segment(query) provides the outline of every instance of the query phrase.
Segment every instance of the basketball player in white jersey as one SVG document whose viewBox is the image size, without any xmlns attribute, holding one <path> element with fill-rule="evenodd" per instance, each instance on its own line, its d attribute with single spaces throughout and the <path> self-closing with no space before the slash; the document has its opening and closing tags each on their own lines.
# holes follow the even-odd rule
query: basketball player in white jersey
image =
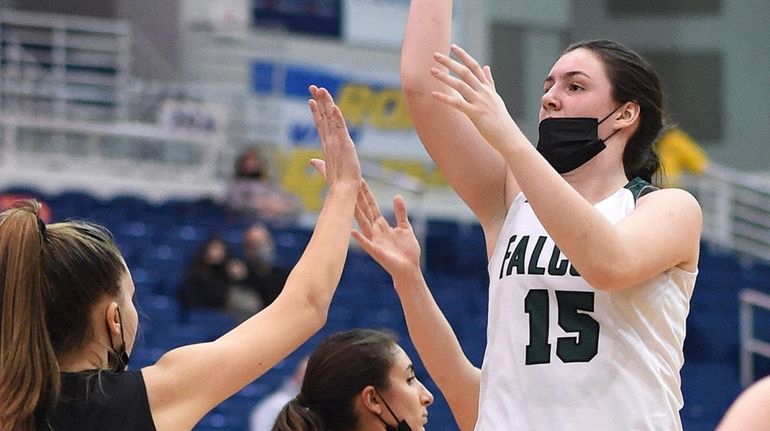
<svg viewBox="0 0 770 431">
<path fill-rule="evenodd" d="M 410 113 L 421 141 L 455 190 L 476 215 L 484 230 L 489 258 L 490 293 L 487 348 L 482 369 L 476 370 L 447 336 L 415 344 L 429 372 L 443 392 L 463 430 L 679 430 L 682 401 L 679 372 L 682 365 L 685 323 L 697 271 L 702 215 L 698 204 L 688 192 L 676 189 L 657 190 L 650 183 L 659 163 L 652 146 L 663 126 L 663 96 L 657 75 L 645 61 L 622 45 L 602 40 L 573 45 L 557 60 L 544 81 L 537 148 L 522 134 L 496 92 L 490 68 L 481 66 L 459 47 L 450 46 L 452 0 L 412 0 L 402 51 L 402 82 Z M 448 329 L 440 317 L 416 319 L 408 315 L 421 307 L 404 305 L 411 333 L 434 334 Z M 415 300 L 430 305 L 425 294 Z"/>
</svg>

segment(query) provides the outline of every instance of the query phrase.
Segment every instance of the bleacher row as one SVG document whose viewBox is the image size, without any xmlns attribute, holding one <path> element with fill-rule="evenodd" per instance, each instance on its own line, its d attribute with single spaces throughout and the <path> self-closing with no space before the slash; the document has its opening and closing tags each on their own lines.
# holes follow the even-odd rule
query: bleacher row
<svg viewBox="0 0 770 431">
<path fill-rule="evenodd" d="M 140 313 L 140 333 L 131 358 L 132 369 L 153 363 L 167 350 L 182 345 L 213 340 L 234 326 L 236 322 L 228 315 L 212 311 L 193 310 L 183 315 L 175 295 L 188 261 L 210 235 L 219 234 L 237 253 L 245 224 L 228 217 L 221 205 L 211 200 L 168 200 L 158 204 L 133 196 L 118 196 L 105 200 L 77 190 L 50 196 L 25 187 L 9 187 L 5 193 L 36 196 L 50 206 L 54 220 L 70 218 L 86 219 L 105 225 L 111 230 L 131 269 L 137 291 L 135 299 Z M 682 414 L 685 431 L 711 430 L 740 390 L 738 379 L 738 292 L 743 286 L 770 292 L 770 264 L 747 265 L 734 254 L 703 244 L 699 273 L 689 315 L 682 382 L 685 402 Z M 415 363 L 417 374 L 437 398 L 430 412 L 429 430 L 457 430 L 445 401 L 428 377 L 409 339 L 400 306 L 389 277 L 372 259 L 353 247 L 349 254 L 340 285 L 334 298 L 326 326 L 286 360 L 219 406 L 202 420 L 195 430 L 243 431 L 248 429 L 248 415 L 257 402 L 276 388 L 290 375 L 299 359 L 310 352 L 322 338 L 337 331 L 354 327 L 386 328 L 398 333 L 402 345 Z M 426 278 L 437 301 L 457 334 L 465 352 L 473 363 L 480 366 L 486 339 L 487 279 L 483 236 L 480 227 L 451 220 L 428 220 L 424 245 Z M 289 269 L 297 261 L 311 234 L 311 230 L 296 226 L 272 227 L 279 263 Z M 767 333 L 770 326 L 770 312 L 755 317 L 756 334 Z M 770 373 L 770 361 L 757 360 L 757 375 Z"/>
</svg>

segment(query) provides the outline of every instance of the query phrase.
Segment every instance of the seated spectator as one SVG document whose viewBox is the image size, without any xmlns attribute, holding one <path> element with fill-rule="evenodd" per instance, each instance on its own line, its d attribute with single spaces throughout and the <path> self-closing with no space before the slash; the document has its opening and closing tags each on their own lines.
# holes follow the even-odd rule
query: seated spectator
<svg viewBox="0 0 770 431">
<path fill-rule="evenodd" d="M 307 358 L 304 358 L 297 366 L 293 374 L 286 379 L 280 387 L 257 404 L 250 415 L 250 431 L 271 431 L 278 415 L 284 406 L 298 394 L 299 394 L 307 365 Z"/>
<path fill-rule="evenodd" d="M 225 205 L 232 215 L 238 216 L 271 224 L 287 225 L 295 222 L 302 212 L 302 208 L 299 199 L 280 188 L 280 186 L 272 181 L 268 175 L 266 163 L 262 155 L 256 147 L 252 147 L 240 156 L 236 162 L 234 179 L 228 187 Z"/>
<path fill-rule="evenodd" d="M 197 308 L 205 308 L 223 311 L 227 310 L 229 296 L 232 285 L 245 278 L 246 270 L 243 262 L 231 257 L 229 249 L 223 240 L 217 237 L 213 237 L 205 242 L 200 248 L 196 256 L 189 266 L 177 294 L 184 309 Z"/>
<path fill-rule="evenodd" d="M 269 306 L 280 293 L 288 275 L 287 270 L 274 264 L 275 254 L 275 246 L 271 233 L 265 225 L 257 223 L 251 226 L 243 233 L 243 256 L 247 272 L 244 284 L 253 289 L 260 297 L 264 307 Z"/>
</svg>

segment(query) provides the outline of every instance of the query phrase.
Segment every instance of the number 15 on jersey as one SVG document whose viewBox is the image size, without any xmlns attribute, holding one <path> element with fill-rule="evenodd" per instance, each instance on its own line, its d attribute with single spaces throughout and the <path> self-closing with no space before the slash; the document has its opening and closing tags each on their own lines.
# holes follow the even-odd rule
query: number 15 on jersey
<svg viewBox="0 0 770 431">
<path fill-rule="evenodd" d="M 557 337 L 556 342 L 556 355 L 563 363 L 588 362 L 597 355 L 600 327 L 598 322 L 585 312 L 594 312 L 594 292 L 555 291 L 558 314 L 558 326 L 568 333 L 574 333 L 574 336 Z M 526 347 L 526 365 L 546 364 L 551 362 L 551 345 L 549 338 L 549 298 L 548 291 L 544 289 L 531 289 L 525 298 L 524 305 L 525 312 L 529 315 L 529 343 Z"/>
</svg>

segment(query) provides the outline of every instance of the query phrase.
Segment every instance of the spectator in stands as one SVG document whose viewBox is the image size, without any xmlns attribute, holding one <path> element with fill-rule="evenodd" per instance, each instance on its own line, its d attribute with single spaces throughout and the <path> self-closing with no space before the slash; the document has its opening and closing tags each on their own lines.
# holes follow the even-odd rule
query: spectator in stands
<svg viewBox="0 0 770 431">
<path fill-rule="evenodd" d="M 250 416 L 250 431 L 270 431 L 283 407 L 295 397 L 300 391 L 301 386 L 305 373 L 307 365 L 307 357 L 299 362 L 293 374 L 287 378 L 279 388 L 256 405 Z"/>
<path fill-rule="evenodd" d="M 770 375 L 755 383 L 742 393 L 728 410 L 717 428 L 717 431 L 770 431 L 770 397 Z"/>
<path fill-rule="evenodd" d="M 181 347 L 164 354 L 155 364 L 135 371 L 126 369 L 138 330 L 138 314 L 132 300 L 135 290 L 129 270 L 110 234 L 103 228 L 87 222 L 71 221 L 47 225 L 39 217 L 39 205 L 31 200 L 0 215 L 0 431 L 65 430 L 189 430 L 214 407 L 277 364 L 322 327 L 345 262 L 357 195 L 362 181 L 358 159 L 340 112 L 327 91 L 310 87 L 313 98 L 309 103 L 319 132 L 330 189 L 307 248 L 292 271 L 280 296 L 268 307 L 215 341 Z"/>
<path fill-rule="evenodd" d="M 225 205 L 231 214 L 251 220 L 261 221 L 270 224 L 286 225 L 295 222 L 302 212 L 301 203 L 296 197 L 285 191 L 277 184 L 270 179 L 266 161 L 257 147 L 252 147 L 245 151 L 236 161 L 234 178 L 228 187 Z"/>
<path fill-rule="evenodd" d="M 228 246 L 220 237 L 213 237 L 206 241 L 199 249 L 195 257 L 188 268 L 182 283 L 177 292 L 178 297 L 184 309 L 197 308 L 204 308 L 225 311 L 228 306 L 228 301 L 233 285 L 244 280 L 246 273 L 245 264 L 241 261 L 232 257 Z M 258 311 L 256 307 L 253 311 Z"/>
<path fill-rule="evenodd" d="M 264 307 L 270 305 L 280 293 L 288 275 L 288 270 L 274 264 L 275 256 L 275 246 L 272 235 L 269 230 L 264 224 L 256 223 L 245 230 L 243 237 L 243 254 L 247 272 L 244 284 L 253 289 L 258 294 Z"/>
<path fill-rule="evenodd" d="M 415 376 L 412 363 L 402 348 L 398 345 L 394 335 L 388 332 L 363 329 L 355 329 L 333 335 L 324 340 L 311 354 L 299 394 L 286 405 L 279 415 L 273 431 L 357 431 L 382 429 L 384 423 L 387 431 L 423 430 L 428 420 L 427 408 L 433 403 L 433 396 Z"/>
</svg>

